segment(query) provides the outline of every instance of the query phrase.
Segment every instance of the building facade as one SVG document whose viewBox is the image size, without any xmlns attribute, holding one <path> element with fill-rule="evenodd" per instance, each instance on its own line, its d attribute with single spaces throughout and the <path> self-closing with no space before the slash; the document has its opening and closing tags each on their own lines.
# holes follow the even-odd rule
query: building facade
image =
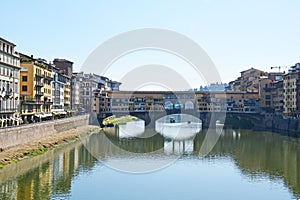
<svg viewBox="0 0 300 200">
<path fill-rule="evenodd" d="M 78 72 L 80 73 L 74 73 L 73 72 L 71 88 L 72 86 L 72 103 L 72 107 L 81 112 L 92 112 L 96 109 L 96 105 L 99 103 L 97 98 L 94 96 L 98 96 L 102 91 L 118 91 L 121 83 L 114 81 L 111 80 L 106 77 L 95 74 L 86 74 L 82 72 Z"/>
<path fill-rule="evenodd" d="M 65 75 L 71 78 L 71 77 L 73 73 L 73 62 L 69 61 L 70 60 L 56 58 L 53 60 L 53 64 Z"/>
<path fill-rule="evenodd" d="M 78 76 L 76 75 L 79 73 L 73 73 L 71 79 L 71 109 L 75 111 L 78 111 L 80 108 L 80 82 L 81 78 Z"/>
<path fill-rule="evenodd" d="M 231 92 L 254 92 L 259 92 L 259 82 L 261 78 L 264 78 L 268 76 L 268 73 L 254 68 L 250 68 L 250 69 L 242 71 L 241 74 L 240 78 L 239 76 L 235 81 L 230 82 L 228 86 L 226 87 L 226 91 Z"/>
<path fill-rule="evenodd" d="M 53 100 L 52 93 L 53 69 L 53 65 L 49 64 L 43 59 L 36 59 L 32 56 L 28 56 L 24 54 L 20 54 L 20 67 L 21 65 L 20 80 L 21 110 L 22 119 L 28 122 L 36 121 L 40 121 L 44 118 L 51 118 L 52 114 L 52 106 Z"/>
<path fill-rule="evenodd" d="M 66 111 L 70 111 L 72 108 L 72 92 L 71 83 L 73 72 L 73 62 L 69 61 L 70 60 L 55 58 L 53 61 L 53 63 L 57 69 L 58 69 L 60 74 L 65 77 L 64 86 L 64 108 Z"/>
<path fill-rule="evenodd" d="M 64 76 L 60 73 L 59 74 L 59 70 L 56 69 L 53 73 L 54 74 L 53 83 L 53 92 L 52 90 L 53 98 L 53 112 L 57 112 L 64 111 L 64 86 L 66 82 L 66 80 Z"/>
<path fill-rule="evenodd" d="M 5 127 L 14 125 L 18 125 L 21 121 L 19 117 L 19 104 L 20 100 L 19 89 L 19 85 L 20 61 L 19 54 L 15 52 L 15 47 L 16 45 L 0 37 L 0 127 Z"/>
<path fill-rule="evenodd" d="M 289 69 L 288 73 L 284 76 L 283 84 L 284 98 L 284 116 L 289 117 L 295 117 L 299 118 L 300 116 L 300 63 L 297 63 Z"/>
</svg>

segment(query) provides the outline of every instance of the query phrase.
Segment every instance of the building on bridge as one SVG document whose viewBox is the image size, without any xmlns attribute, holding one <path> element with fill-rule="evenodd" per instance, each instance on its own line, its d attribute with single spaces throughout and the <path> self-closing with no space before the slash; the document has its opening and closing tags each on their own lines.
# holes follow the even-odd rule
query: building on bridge
<svg viewBox="0 0 300 200">
<path fill-rule="evenodd" d="M 300 116 L 300 63 L 297 63 L 289 69 L 288 73 L 284 77 L 283 83 L 284 95 L 284 113 L 283 111 L 284 116 L 289 117 L 295 117 L 299 118 Z"/>
<path fill-rule="evenodd" d="M 265 114 L 267 113 L 272 115 L 273 114 L 282 115 L 283 109 L 283 99 L 284 101 L 283 92 L 283 79 L 284 73 L 280 72 L 274 72 L 268 74 L 268 77 L 261 78 L 259 82 L 259 92 L 260 104 L 261 112 Z"/>
<path fill-rule="evenodd" d="M 93 113 L 100 118 L 104 118 L 113 114 L 118 115 L 122 115 L 136 113 L 166 112 L 167 113 L 195 112 L 199 113 L 220 112 L 226 112 L 237 113 L 241 112 L 246 113 L 259 113 L 259 102 L 258 93 L 236 92 L 230 92 L 226 93 L 222 92 L 204 92 L 182 91 L 171 92 L 169 91 L 99 91 L 94 94 L 94 100 L 95 106 Z"/>
</svg>

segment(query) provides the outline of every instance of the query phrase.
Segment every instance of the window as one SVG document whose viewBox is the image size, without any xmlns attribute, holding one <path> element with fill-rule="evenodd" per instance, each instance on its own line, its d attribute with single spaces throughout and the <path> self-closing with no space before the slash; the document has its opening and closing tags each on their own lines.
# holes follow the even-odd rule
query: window
<svg viewBox="0 0 300 200">
<path fill-rule="evenodd" d="M 22 76 L 22 80 L 23 82 L 27 82 L 27 76 Z"/>
<path fill-rule="evenodd" d="M 22 91 L 27 91 L 27 86 L 22 86 Z"/>
</svg>

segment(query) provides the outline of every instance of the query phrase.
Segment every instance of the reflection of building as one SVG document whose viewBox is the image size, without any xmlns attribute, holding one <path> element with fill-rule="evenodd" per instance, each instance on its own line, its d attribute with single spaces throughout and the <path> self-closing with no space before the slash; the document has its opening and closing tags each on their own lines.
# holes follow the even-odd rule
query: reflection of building
<svg viewBox="0 0 300 200">
<path fill-rule="evenodd" d="M 20 69 L 19 56 L 14 49 L 16 45 L 0 37 L 0 127 L 14 125 L 20 124 L 18 118 L 19 112 L 19 77 Z"/>
<path fill-rule="evenodd" d="M 169 155 L 179 155 L 188 154 L 192 154 L 194 149 L 194 140 L 192 139 L 188 140 L 176 140 L 178 141 L 172 140 L 169 141 L 165 140 L 164 143 L 164 154 Z"/>
<path fill-rule="evenodd" d="M 53 77 L 52 73 L 53 69 L 53 65 L 49 64 L 43 59 L 36 59 L 32 56 L 28 56 L 24 54 L 21 54 L 21 70 L 20 77 L 21 75 L 20 91 L 22 98 L 21 105 L 21 110 L 22 118 L 30 121 L 37 117 L 37 121 L 41 119 L 41 117 L 46 117 L 51 114 L 52 110 L 52 85 Z"/>
<path fill-rule="evenodd" d="M 37 157 L 33 158 L 36 162 L 33 164 L 27 161 L 18 163 L 19 167 L 23 169 L 17 172 L 13 169 L 7 170 L 8 174 L 5 181 L 1 178 L 0 183 L 0 199 L 18 199 L 22 200 L 41 199 L 65 199 L 70 191 L 73 178 L 78 168 L 87 168 L 93 167 L 95 163 L 93 157 L 86 149 L 84 145 L 79 145 L 77 143 L 57 151 L 50 153 L 50 159 L 49 154 L 40 156 L 41 158 Z M 95 147 L 99 149 L 99 146 Z"/>
</svg>

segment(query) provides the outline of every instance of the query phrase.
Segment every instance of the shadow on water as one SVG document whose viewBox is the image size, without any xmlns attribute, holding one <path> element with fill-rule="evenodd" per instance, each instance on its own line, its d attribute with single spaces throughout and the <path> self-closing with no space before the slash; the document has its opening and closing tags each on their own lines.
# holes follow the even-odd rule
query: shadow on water
<svg viewBox="0 0 300 200">
<path fill-rule="evenodd" d="M 21 161 L 5 167 L 0 171 L 0 199 L 16 199 L 23 200 L 32 199 L 69 198 L 73 179 L 80 173 L 91 172 L 96 165 L 103 165 L 93 157 L 96 155 L 98 159 L 107 159 L 117 156 L 127 156 L 120 151 L 127 151 L 137 153 L 144 153 L 153 152 L 166 156 L 174 154 L 181 154 L 187 163 L 189 159 L 200 159 L 199 154 L 202 143 L 205 137 L 206 130 L 202 130 L 194 139 L 185 141 L 173 141 L 158 134 L 153 134 L 154 130 L 145 129 L 144 138 L 119 138 L 112 129 L 105 134 L 101 132 L 92 135 L 84 141 L 72 143 L 47 152 L 43 155 L 29 159 Z M 242 174 L 253 179 L 267 178 L 271 181 L 280 179 L 284 182 L 286 186 L 296 198 L 300 198 L 300 140 L 295 138 L 290 138 L 268 132 L 255 132 L 247 130 L 228 130 L 222 130 L 219 140 L 210 153 L 205 159 L 219 159 L 224 157 L 231 158 Z M 83 144 L 91 146 L 91 148 L 89 152 Z M 191 148 L 185 148 L 187 144 Z"/>
</svg>

